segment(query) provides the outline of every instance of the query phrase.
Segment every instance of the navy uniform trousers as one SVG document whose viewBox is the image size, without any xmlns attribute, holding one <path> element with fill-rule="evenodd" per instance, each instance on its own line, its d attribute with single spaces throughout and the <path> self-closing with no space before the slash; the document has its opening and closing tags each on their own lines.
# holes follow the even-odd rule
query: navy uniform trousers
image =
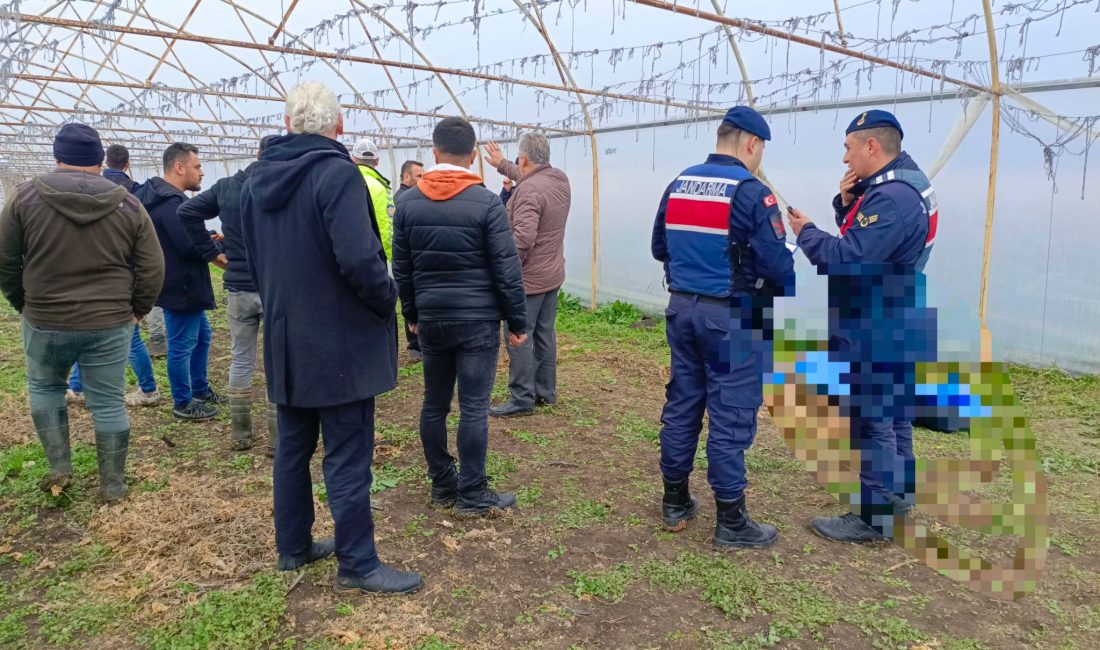
<svg viewBox="0 0 1100 650">
<path fill-rule="evenodd" d="M 686 479 L 692 471 L 704 414 L 710 415 L 707 444 L 708 480 L 718 498 L 733 500 L 742 496 L 747 485 L 744 454 L 754 440 L 757 423 L 756 415 L 762 400 L 762 344 L 754 339 L 752 329 L 742 329 L 740 319 L 734 314 L 728 301 L 724 304 L 703 298 L 673 294 L 666 311 L 666 333 L 671 352 L 670 380 L 666 389 L 666 402 L 662 416 L 660 468 L 664 477 L 672 482 Z"/>
<path fill-rule="evenodd" d="M 851 385 L 851 396 L 843 413 L 849 416 L 853 448 L 859 449 L 861 489 L 859 499 L 853 503 L 853 512 L 887 538 L 892 538 L 899 511 L 906 510 L 914 503 L 916 491 L 912 423 L 916 415 L 916 363 L 936 359 L 936 313 L 922 305 L 918 306 L 877 306 L 851 321 L 831 323 L 830 358 L 850 364 L 850 373 L 844 379 Z M 890 278 L 896 286 L 910 287 L 922 282 L 917 277 Z"/>
<path fill-rule="evenodd" d="M 279 437 L 274 464 L 274 503 L 276 546 L 280 556 L 304 556 L 310 551 L 314 518 L 312 481 L 310 462 L 316 450 L 319 434 L 323 436 L 324 456 L 322 465 L 328 501 L 335 524 L 335 552 L 338 562 L 338 575 L 346 577 L 362 577 L 379 566 L 374 540 L 374 527 L 370 503 L 371 469 L 374 447 L 374 398 L 326 408 L 301 408 L 278 405 Z"/>
</svg>

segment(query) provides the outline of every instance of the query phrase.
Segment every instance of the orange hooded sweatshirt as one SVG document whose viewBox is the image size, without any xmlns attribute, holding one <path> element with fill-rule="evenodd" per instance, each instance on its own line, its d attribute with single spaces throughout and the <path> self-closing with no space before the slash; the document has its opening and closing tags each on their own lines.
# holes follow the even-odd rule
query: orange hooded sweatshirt
<svg viewBox="0 0 1100 650">
<path fill-rule="evenodd" d="M 451 199 L 470 187 L 483 184 L 481 177 L 464 168 L 447 164 L 441 164 L 434 167 L 424 174 L 419 182 L 418 187 L 424 196 L 434 201 L 443 201 Z"/>
</svg>

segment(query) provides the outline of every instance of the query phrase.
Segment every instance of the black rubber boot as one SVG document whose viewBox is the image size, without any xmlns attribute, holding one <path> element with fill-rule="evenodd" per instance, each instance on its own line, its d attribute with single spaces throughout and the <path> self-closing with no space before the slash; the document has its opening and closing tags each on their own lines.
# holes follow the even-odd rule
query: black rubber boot
<svg viewBox="0 0 1100 650">
<path fill-rule="evenodd" d="M 689 492 L 689 480 L 671 481 L 664 479 L 664 494 L 662 502 L 662 520 L 667 529 L 674 531 L 684 530 L 688 521 L 694 518 L 697 510 L 697 501 Z"/>
<path fill-rule="evenodd" d="M 97 431 L 95 435 L 100 481 L 100 487 L 99 492 L 102 499 L 108 503 L 117 503 L 126 497 L 125 467 L 130 431 L 126 431 L 112 434 L 105 434 Z"/>
<path fill-rule="evenodd" d="M 438 478 L 432 479 L 431 494 L 432 504 L 439 507 L 449 508 L 455 505 L 458 497 L 458 478 L 457 471 L 453 463 L 444 474 Z"/>
<path fill-rule="evenodd" d="M 274 458 L 278 444 L 279 434 L 277 410 L 277 406 L 271 402 L 267 402 L 266 413 L 267 435 L 267 443 L 266 454 L 270 457 Z"/>
<path fill-rule="evenodd" d="M 716 546 L 735 548 L 763 548 L 772 546 L 777 540 L 778 536 L 776 528 L 767 524 L 760 524 L 752 520 L 745 508 L 745 498 L 743 496 L 734 500 L 727 500 L 715 498 L 717 510 L 715 532 L 713 541 Z"/>
<path fill-rule="evenodd" d="M 250 449 L 253 444 L 251 414 L 252 397 L 250 388 L 231 388 L 228 392 L 231 426 L 232 449 L 240 451 Z"/>
<path fill-rule="evenodd" d="M 32 419 L 49 465 L 49 474 L 40 481 L 39 488 L 46 492 L 63 491 L 73 484 L 74 480 L 72 467 L 69 425 L 67 407 L 63 407 L 55 411 L 40 413 L 32 412 Z"/>
</svg>

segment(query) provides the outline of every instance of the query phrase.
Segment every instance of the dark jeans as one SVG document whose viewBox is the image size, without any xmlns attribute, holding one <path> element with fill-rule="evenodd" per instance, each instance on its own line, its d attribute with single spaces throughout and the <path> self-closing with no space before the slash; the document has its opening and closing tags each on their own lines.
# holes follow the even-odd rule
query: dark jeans
<svg viewBox="0 0 1100 650">
<path fill-rule="evenodd" d="M 324 455 L 322 465 L 329 506 L 335 523 L 335 552 L 338 562 L 338 575 L 346 577 L 362 577 L 379 566 L 374 540 L 374 527 L 370 504 L 371 468 L 374 446 L 374 398 L 328 408 L 300 408 L 278 405 L 279 440 L 274 461 L 274 508 L 276 544 L 280 556 L 302 557 L 308 553 L 312 540 L 314 513 L 310 461 L 316 449 L 319 434 L 323 435 Z"/>
<path fill-rule="evenodd" d="M 134 325 L 129 352 L 129 363 L 137 378 L 140 389 L 145 393 L 152 393 L 157 391 L 157 385 L 150 356 L 140 333 L 140 326 Z M 80 375 L 79 364 L 74 364 L 69 382 L 69 388 L 78 393 L 83 392 L 83 383 Z"/>
<path fill-rule="evenodd" d="M 499 323 L 494 321 L 421 321 L 418 328 L 418 335 L 423 356 L 425 391 L 420 423 L 420 433 L 430 478 L 435 480 L 446 474 L 455 460 L 448 451 L 447 420 L 456 384 L 458 389 L 460 417 L 456 439 L 459 458 L 459 492 L 475 492 L 486 485 L 485 466 L 488 441 L 488 415 L 500 344 Z"/>
<path fill-rule="evenodd" d="M 518 347 L 508 347 L 509 363 L 509 388 L 513 402 L 520 407 L 534 407 L 537 398 L 549 403 L 556 403 L 556 334 L 555 329 L 558 289 L 546 293 L 526 296 L 526 303 L 530 337 Z"/>
<path fill-rule="evenodd" d="M 209 350 L 212 334 L 205 310 L 179 311 L 163 309 L 168 338 L 167 373 L 175 406 L 179 408 L 187 406 L 194 396 L 203 396 L 210 393 L 207 377 Z"/>
</svg>

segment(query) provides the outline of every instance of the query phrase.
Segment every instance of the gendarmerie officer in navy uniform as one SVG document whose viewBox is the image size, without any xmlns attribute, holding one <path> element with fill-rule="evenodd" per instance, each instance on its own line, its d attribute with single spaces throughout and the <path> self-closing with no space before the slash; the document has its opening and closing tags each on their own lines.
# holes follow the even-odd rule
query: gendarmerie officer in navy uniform
<svg viewBox="0 0 1100 650">
<path fill-rule="evenodd" d="M 740 106 L 729 110 L 718 129 L 716 151 L 702 164 L 687 168 L 672 182 L 662 197 L 652 236 L 652 256 L 663 263 L 671 295 L 667 311 L 667 338 L 671 351 L 671 373 L 662 420 L 660 465 L 664 480 L 662 515 L 666 527 L 680 531 L 696 513 L 696 500 L 690 494 L 688 480 L 693 468 L 704 412 L 711 418 L 707 443 L 708 479 L 716 497 L 717 515 L 714 543 L 720 546 L 743 548 L 768 547 L 778 539 L 775 527 L 753 521 L 745 509 L 746 472 L 744 454 L 754 441 L 758 410 L 762 403 L 762 375 L 771 358 L 771 308 L 773 297 L 794 294 L 793 258 L 785 242 L 786 233 L 774 194 L 753 175 L 759 167 L 771 130 L 761 115 L 751 108 Z"/>
<path fill-rule="evenodd" d="M 860 449 L 861 492 L 848 515 L 813 519 L 812 528 L 821 536 L 836 541 L 860 543 L 890 538 L 911 508 L 915 491 L 912 427 L 915 405 L 915 363 L 936 359 L 936 310 L 926 307 L 924 268 L 935 240 L 939 212 L 930 181 L 901 146 L 904 131 L 892 113 L 876 109 L 858 114 L 846 130 L 844 162 L 850 167 L 833 202 L 840 234 L 835 237 L 817 228 L 804 214 L 792 208 L 789 222 L 802 250 L 822 275 L 828 275 L 829 295 L 830 358 L 850 365 L 851 396 L 846 413 L 851 423 L 853 449 Z"/>
</svg>

